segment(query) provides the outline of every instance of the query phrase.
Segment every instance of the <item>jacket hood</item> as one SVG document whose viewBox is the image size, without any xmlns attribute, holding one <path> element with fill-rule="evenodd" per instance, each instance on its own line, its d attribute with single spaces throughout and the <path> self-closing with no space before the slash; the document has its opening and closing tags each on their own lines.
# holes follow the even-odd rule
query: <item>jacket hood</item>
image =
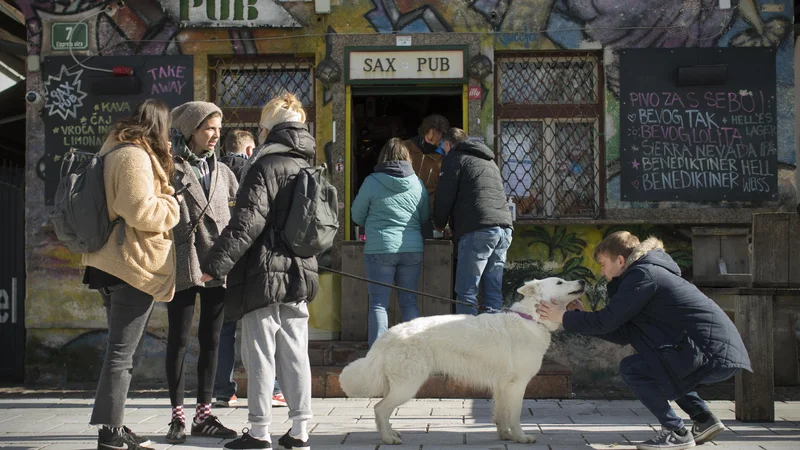
<svg viewBox="0 0 800 450">
<path fill-rule="evenodd" d="M 673 273 L 679 276 L 681 275 L 681 271 L 679 267 L 669 255 L 664 250 L 664 246 L 662 241 L 654 237 L 650 237 L 639 244 L 629 256 L 626 261 L 623 272 L 626 271 L 635 264 L 650 264 L 660 266 Z"/>
<path fill-rule="evenodd" d="M 494 154 L 487 146 L 480 142 L 474 141 L 464 141 L 455 146 L 451 151 L 457 151 L 467 153 L 485 160 L 494 160 Z"/>
<path fill-rule="evenodd" d="M 383 163 L 377 165 L 372 176 L 385 187 L 393 192 L 399 193 L 407 191 L 420 182 L 414 172 L 410 163 L 403 161 L 392 161 Z"/>
<path fill-rule="evenodd" d="M 387 162 L 376 164 L 374 171 L 387 174 L 391 176 L 400 178 L 416 175 L 410 162 L 404 161 L 389 161 Z"/>
<path fill-rule="evenodd" d="M 309 133 L 308 128 L 304 123 L 298 122 L 285 122 L 275 126 L 270 132 L 264 144 L 254 151 L 254 155 L 249 159 L 256 159 L 261 156 L 261 150 L 273 144 L 282 144 L 282 146 L 273 146 L 268 152 L 263 154 L 286 153 L 300 157 L 308 161 L 313 161 L 316 155 L 316 144 L 313 136 Z M 288 149 L 281 147 L 283 146 L 288 147 Z"/>
</svg>

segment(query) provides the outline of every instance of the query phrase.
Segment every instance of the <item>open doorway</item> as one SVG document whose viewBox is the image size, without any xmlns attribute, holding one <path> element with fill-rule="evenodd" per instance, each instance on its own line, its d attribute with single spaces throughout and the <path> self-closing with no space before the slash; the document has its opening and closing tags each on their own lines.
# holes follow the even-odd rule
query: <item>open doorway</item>
<svg viewBox="0 0 800 450">
<path fill-rule="evenodd" d="M 452 127 L 463 128 L 463 97 L 462 86 L 447 88 L 394 87 L 368 88 L 353 88 L 352 93 L 351 154 L 351 203 L 363 182 L 372 172 L 384 143 L 394 137 L 409 139 L 416 136 L 418 127 L 425 116 L 432 114 L 439 114 L 447 118 Z M 354 231 L 351 227 L 351 239 L 355 239 Z"/>
</svg>

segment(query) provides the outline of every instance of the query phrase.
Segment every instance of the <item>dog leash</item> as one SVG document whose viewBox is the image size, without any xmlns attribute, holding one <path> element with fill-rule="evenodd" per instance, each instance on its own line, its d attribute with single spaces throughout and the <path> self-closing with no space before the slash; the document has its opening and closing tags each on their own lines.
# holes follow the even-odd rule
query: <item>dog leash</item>
<svg viewBox="0 0 800 450">
<path fill-rule="evenodd" d="M 460 304 L 472 307 L 476 307 L 475 304 L 452 299 L 432 294 L 430 294 L 377 281 L 372 280 L 348 273 L 325 267 L 319 267 L 319 269 L 357 280 L 393 289 L 406 292 L 425 297 L 456 304 Z M 478 311 L 484 311 L 488 313 L 495 313 L 503 311 L 491 307 L 479 306 Z"/>
</svg>

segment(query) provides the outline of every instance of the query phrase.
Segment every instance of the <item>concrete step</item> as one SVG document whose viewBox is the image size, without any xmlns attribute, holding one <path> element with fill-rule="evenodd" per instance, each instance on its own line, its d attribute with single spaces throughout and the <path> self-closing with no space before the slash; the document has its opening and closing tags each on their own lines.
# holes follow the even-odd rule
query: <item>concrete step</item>
<svg viewBox="0 0 800 450">
<path fill-rule="evenodd" d="M 525 399 L 561 399 L 572 398 L 572 371 L 567 367 L 553 361 L 545 360 L 539 373 L 528 384 L 525 394 Z M 434 375 L 420 389 L 416 398 L 473 398 L 477 399 L 490 398 L 490 394 L 484 390 L 471 388 L 442 375 Z M 330 398 L 347 397 L 341 389 L 338 378 L 344 365 L 312 365 L 312 396 L 319 398 Z M 247 375 L 243 369 L 237 369 L 235 376 L 238 387 L 237 397 L 247 398 Z"/>
</svg>

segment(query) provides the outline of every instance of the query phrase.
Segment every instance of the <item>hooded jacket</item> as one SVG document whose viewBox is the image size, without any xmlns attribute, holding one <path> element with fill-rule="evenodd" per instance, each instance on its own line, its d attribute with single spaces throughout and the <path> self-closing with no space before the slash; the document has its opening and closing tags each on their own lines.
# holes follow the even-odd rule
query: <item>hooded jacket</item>
<svg viewBox="0 0 800 450">
<path fill-rule="evenodd" d="M 227 275 L 225 311 L 227 321 L 237 320 L 247 313 L 277 302 L 292 303 L 313 300 L 318 290 L 317 258 L 299 258 L 292 254 L 274 229 L 281 228 L 287 217 L 294 194 L 297 174 L 301 168 L 308 167 L 316 154 L 315 142 L 306 125 L 298 122 L 286 122 L 274 126 L 262 147 L 258 147 L 249 160 L 228 226 L 224 229 L 202 265 L 203 272 L 221 280 Z"/>
<path fill-rule="evenodd" d="M 423 183 L 426 189 L 429 199 L 431 211 L 433 211 L 435 195 L 439 181 L 442 164 L 444 155 L 436 151 L 428 152 L 425 151 L 424 140 L 422 136 L 417 136 L 403 142 L 409 151 L 412 160 L 411 163 L 414 171 Z"/>
<path fill-rule="evenodd" d="M 428 196 L 424 184 L 415 174 L 410 163 L 405 161 L 391 161 L 379 164 L 375 168 L 375 172 L 367 177 L 361 187 L 352 205 L 351 216 L 354 222 L 366 227 L 367 240 L 364 249 L 364 254 L 377 254 L 419 252 L 423 251 L 422 223 L 430 219 L 430 208 Z"/>
<path fill-rule="evenodd" d="M 245 169 L 248 164 L 248 157 L 243 154 L 230 153 L 226 155 L 219 158 L 219 162 L 224 164 L 232 171 L 236 178 L 238 182 L 242 182 L 242 175 Z"/>
<path fill-rule="evenodd" d="M 442 164 L 442 171 L 437 190 L 433 216 L 435 227 L 442 228 L 449 222 L 456 240 L 467 233 L 481 229 L 493 227 L 513 228 L 512 218 L 507 203 L 501 174 L 494 160 L 494 153 L 480 142 L 464 141 L 452 148 Z"/>
<path fill-rule="evenodd" d="M 123 219 L 125 223 L 116 225 L 111 236 L 100 251 L 82 256 L 83 264 L 100 270 L 151 296 L 158 302 L 170 302 L 174 294 L 176 275 L 176 257 L 172 230 L 179 222 L 179 206 L 169 179 L 155 155 L 134 144 L 109 153 L 120 142 L 113 136 L 107 139 L 98 154 L 105 156 L 103 172 L 107 206 L 110 220 Z M 120 246 L 116 238 L 120 226 L 124 226 L 124 241 Z"/>
<path fill-rule="evenodd" d="M 640 244 L 628 258 L 622 274 L 611 281 L 608 286 L 609 301 L 606 307 L 596 312 L 570 311 L 564 314 L 563 324 L 566 331 L 594 335 L 621 345 L 631 344 L 652 369 L 652 373 L 672 400 L 692 390 L 709 371 L 719 368 L 739 368 L 752 371 L 747 351 L 735 326 L 721 308 L 693 285 L 681 277 L 679 267 L 665 251 L 661 241 L 651 237 Z"/>
</svg>

